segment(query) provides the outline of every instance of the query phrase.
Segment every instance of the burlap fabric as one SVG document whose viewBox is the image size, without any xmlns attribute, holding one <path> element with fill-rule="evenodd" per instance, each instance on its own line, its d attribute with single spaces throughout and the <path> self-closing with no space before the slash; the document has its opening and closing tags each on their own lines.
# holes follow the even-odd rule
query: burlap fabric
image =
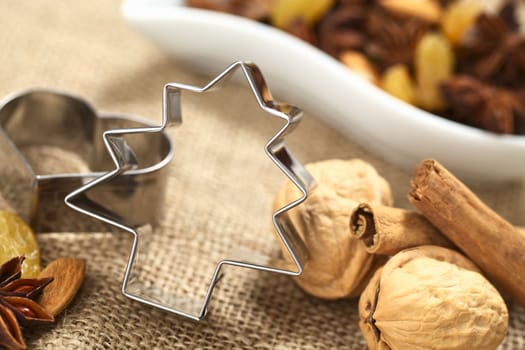
<svg viewBox="0 0 525 350">
<path fill-rule="evenodd" d="M 58 257 L 77 256 L 87 259 L 87 277 L 80 293 L 71 307 L 58 318 L 56 325 L 44 327 L 25 333 L 30 348 L 66 349 L 85 348 L 188 348 L 323 349 L 365 349 L 365 344 L 357 328 L 356 300 L 324 301 L 305 295 L 289 278 L 273 274 L 230 268 L 214 294 L 207 319 L 200 323 L 194 323 L 128 300 L 120 294 L 120 284 L 131 240 L 125 233 L 58 233 L 38 235 L 44 264 Z M 233 85 L 222 93 L 205 98 L 190 95 L 184 102 L 185 124 L 180 130 L 170 131 L 177 145 L 177 156 L 171 166 L 165 201 L 165 210 L 159 227 L 151 233 L 152 240 L 145 254 L 138 282 L 147 292 L 169 288 L 178 292 L 201 295 L 214 260 L 241 246 L 275 256 L 279 249 L 271 229 L 270 212 L 272 195 L 285 179 L 263 155 L 262 146 L 277 126 L 270 118 L 257 114 L 253 98 L 245 87 Z M 160 120 L 162 85 L 169 81 L 203 84 L 207 78 L 192 74 L 128 27 L 119 14 L 119 2 L 102 0 L 77 2 L 63 1 L 9 1 L 2 1 L 0 15 L 0 95 L 31 87 L 56 87 L 82 95 L 100 110 L 118 111 Z M 411 173 L 396 168 L 368 153 L 309 114 L 288 141 L 290 148 L 302 162 L 333 158 L 361 157 L 371 162 L 392 185 L 398 206 L 409 207 L 406 198 Z M 525 225 L 523 210 L 525 199 L 524 182 L 510 184 L 475 187 L 475 191 L 494 208 L 513 223 Z M 511 311 L 509 335 L 501 349 L 525 349 L 525 312 L 509 301 Z M 64 162 L 45 165 L 51 172 Z"/>
</svg>

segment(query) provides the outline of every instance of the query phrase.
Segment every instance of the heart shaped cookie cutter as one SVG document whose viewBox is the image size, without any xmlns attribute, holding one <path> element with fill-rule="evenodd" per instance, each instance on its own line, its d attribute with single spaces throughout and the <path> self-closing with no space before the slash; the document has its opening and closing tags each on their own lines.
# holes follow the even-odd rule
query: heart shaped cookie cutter
<svg viewBox="0 0 525 350">
<path fill-rule="evenodd" d="M 305 201 L 309 193 L 315 186 L 315 180 L 296 158 L 285 148 L 285 137 L 294 130 L 303 117 L 303 112 L 297 107 L 275 101 L 272 96 L 261 71 L 254 63 L 238 61 L 234 63 L 203 87 L 176 83 L 166 83 L 163 92 L 163 108 L 162 125 L 148 128 L 130 128 L 107 130 L 103 135 L 106 147 L 114 163 L 114 169 L 88 183 L 69 194 L 65 200 L 70 207 L 84 214 L 111 225 L 132 235 L 133 240 L 121 288 L 122 293 L 127 297 L 138 302 L 197 321 L 202 320 L 207 312 L 207 307 L 214 289 L 222 275 L 222 268 L 227 265 L 293 276 L 301 275 L 308 253 L 304 242 L 293 226 L 289 225 L 283 214 Z M 181 94 L 190 93 L 204 94 L 218 88 L 237 71 L 241 72 L 260 108 L 268 115 L 282 120 L 283 124 L 267 142 L 264 147 L 265 154 L 299 190 L 298 198 L 273 213 L 272 220 L 278 238 L 287 252 L 289 261 L 279 263 L 260 253 L 249 251 L 238 251 L 218 261 L 206 287 L 206 294 L 203 300 L 196 300 L 193 295 L 178 294 L 172 290 L 160 291 L 152 287 L 141 290 L 134 289 L 131 273 L 138 256 L 139 242 L 147 241 L 147 232 L 102 207 L 103 202 L 94 203 L 88 195 L 100 187 L 119 180 L 129 169 L 133 168 L 136 160 L 132 145 L 127 143 L 128 137 L 133 135 L 161 133 L 168 126 L 182 124 Z"/>
<path fill-rule="evenodd" d="M 102 135 L 105 130 L 118 128 L 149 127 L 149 122 L 139 118 L 120 114 L 99 113 L 84 99 L 59 90 L 45 89 L 32 89 L 9 95 L 0 101 L 0 190 L 7 203 L 32 226 L 36 232 L 91 231 L 101 231 L 103 225 L 98 221 L 71 211 L 64 203 L 65 196 L 77 188 L 109 171 L 113 167 L 103 143 Z M 104 208 L 132 225 L 155 223 L 161 211 L 163 189 L 166 181 L 166 166 L 173 157 L 172 142 L 166 133 L 160 132 L 155 134 L 138 134 L 129 140 L 142 163 L 115 180 L 90 192 L 89 199 L 97 203 L 103 203 Z M 57 164 L 44 166 L 47 156 L 61 153 L 62 157 L 53 161 Z M 67 166 L 71 162 L 79 165 L 75 167 Z M 148 200 L 148 207 L 142 204 Z"/>
</svg>

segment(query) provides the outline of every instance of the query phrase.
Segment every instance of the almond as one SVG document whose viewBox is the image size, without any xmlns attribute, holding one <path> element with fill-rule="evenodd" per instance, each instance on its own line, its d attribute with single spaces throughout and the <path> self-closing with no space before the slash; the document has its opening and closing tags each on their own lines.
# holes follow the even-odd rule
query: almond
<svg viewBox="0 0 525 350">
<path fill-rule="evenodd" d="M 38 303 L 50 313 L 55 316 L 64 310 L 74 298 L 83 282 L 85 271 L 85 262 L 83 259 L 71 258 L 62 258 L 53 261 L 49 264 L 40 273 L 38 278 L 49 277 L 55 278 L 43 291 Z"/>
<path fill-rule="evenodd" d="M 391 12 L 402 15 L 419 17 L 420 18 L 431 23 L 437 23 L 441 20 L 442 9 L 440 4 L 434 0 L 381 0 L 380 3 L 384 8 Z"/>
</svg>

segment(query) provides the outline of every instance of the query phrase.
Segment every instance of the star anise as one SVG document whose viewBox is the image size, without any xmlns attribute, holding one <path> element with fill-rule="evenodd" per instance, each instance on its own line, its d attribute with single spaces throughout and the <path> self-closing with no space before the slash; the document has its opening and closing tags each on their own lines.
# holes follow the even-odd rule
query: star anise
<svg viewBox="0 0 525 350">
<path fill-rule="evenodd" d="M 377 1 L 373 0 L 337 0 L 336 4 L 339 5 L 371 5 L 375 3 Z"/>
<path fill-rule="evenodd" d="M 357 1 L 351 1 L 347 3 L 342 3 L 330 11 L 320 22 L 318 28 L 319 47 L 327 53 L 337 58 L 345 50 L 361 50 L 367 41 L 366 25 L 369 14 L 370 6 L 366 1 L 361 2 Z"/>
<path fill-rule="evenodd" d="M 515 134 L 524 135 L 525 135 L 525 113 L 524 113 L 517 115 L 517 118 L 515 118 L 514 128 L 515 130 Z M 517 90 L 513 90 L 515 95 L 517 100 L 523 105 L 525 105 L 525 89 L 521 89 Z"/>
<path fill-rule="evenodd" d="M 472 75 L 482 80 L 508 87 L 524 86 L 525 76 L 525 41 L 521 35 L 511 27 L 517 25 L 508 18 L 507 10 L 504 10 L 499 16 L 483 14 L 478 17 L 475 23 L 464 35 L 459 44 L 457 52 L 459 72 Z"/>
<path fill-rule="evenodd" d="M 302 17 L 296 17 L 291 21 L 289 25 L 285 28 L 287 32 L 315 46 L 316 46 L 317 39 L 314 32 Z"/>
<path fill-rule="evenodd" d="M 387 11 L 377 6 L 370 14 L 367 24 L 367 31 L 369 39 L 364 51 L 370 56 L 374 58 L 385 68 L 395 64 L 401 64 L 410 65 L 413 60 L 415 49 L 420 39 L 430 28 L 430 24 L 422 19 L 411 16 L 401 16 Z"/>
<path fill-rule="evenodd" d="M 438 2 L 440 3 L 443 8 L 447 6 L 452 2 L 457 1 L 455 0 L 439 0 Z"/>
<path fill-rule="evenodd" d="M 51 282 L 54 278 L 43 278 L 39 279 L 21 278 L 21 268 L 24 257 L 16 257 L 3 264 L 0 268 L 0 345 L 8 349 L 25 349 L 26 345 L 23 339 L 21 331 L 21 326 L 28 326 L 45 323 L 49 323 L 54 321 L 54 317 L 39 305 L 34 299 L 38 297 L 45 286 Z"/>
<path fill-rule="evenodd" d="M 506 23 L 510 30 L 514 31 L 518 31 L 520 26 L 519 22 L 518 21 L 517 8 L 516 4 L 512 1 L 507 1 L 501 9 L 500 8 L 499 14 L 500 18 Z"/>
<path fill-rule="evenodd" d="M 442 94 L 450 110 L 453 119 L 464 124 L 473 126 L 500 134 L 515 134 L 524 132 L 525 118 L 525 106 L 522 101 L 515 92 L 510 90 L 488 85 L 483 82 L 467 76 L 457 76 L 448 79 L 441 84 L 441 88 Z"/>
</svg>

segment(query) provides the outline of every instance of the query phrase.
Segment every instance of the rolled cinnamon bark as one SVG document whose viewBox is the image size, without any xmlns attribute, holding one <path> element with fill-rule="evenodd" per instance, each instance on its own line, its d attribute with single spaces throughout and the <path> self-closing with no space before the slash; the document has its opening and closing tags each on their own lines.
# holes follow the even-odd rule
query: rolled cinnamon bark
<svg viewBox="0 0 525 350">
<path fill-rule="evenodd" d="M 424 214 L 426 218 L 478 265 L 484 273 L 521 305 L 525 307 L 525 235 L 518 229 L 505 220 L 486 205 L 459 180 L 435 160 L 426 160 L 417 167 L 415 176 L 412 180 L 412 190 L 409 195 L 410 202 Z"/>
<path fill-rule="evenodd" d="M 435 228 L 424 216 L 417 212 L 409 210 L 385 206 L 366 203 L 361 203 L 352 213 L 350 219 L 350 230 L 355 236 L 363 242 L 368 253 L 383 255 L 393 255 L 404 249 L 424 245 L 434 245 L 451 248 L 455 246 Z"/>
</svg>

